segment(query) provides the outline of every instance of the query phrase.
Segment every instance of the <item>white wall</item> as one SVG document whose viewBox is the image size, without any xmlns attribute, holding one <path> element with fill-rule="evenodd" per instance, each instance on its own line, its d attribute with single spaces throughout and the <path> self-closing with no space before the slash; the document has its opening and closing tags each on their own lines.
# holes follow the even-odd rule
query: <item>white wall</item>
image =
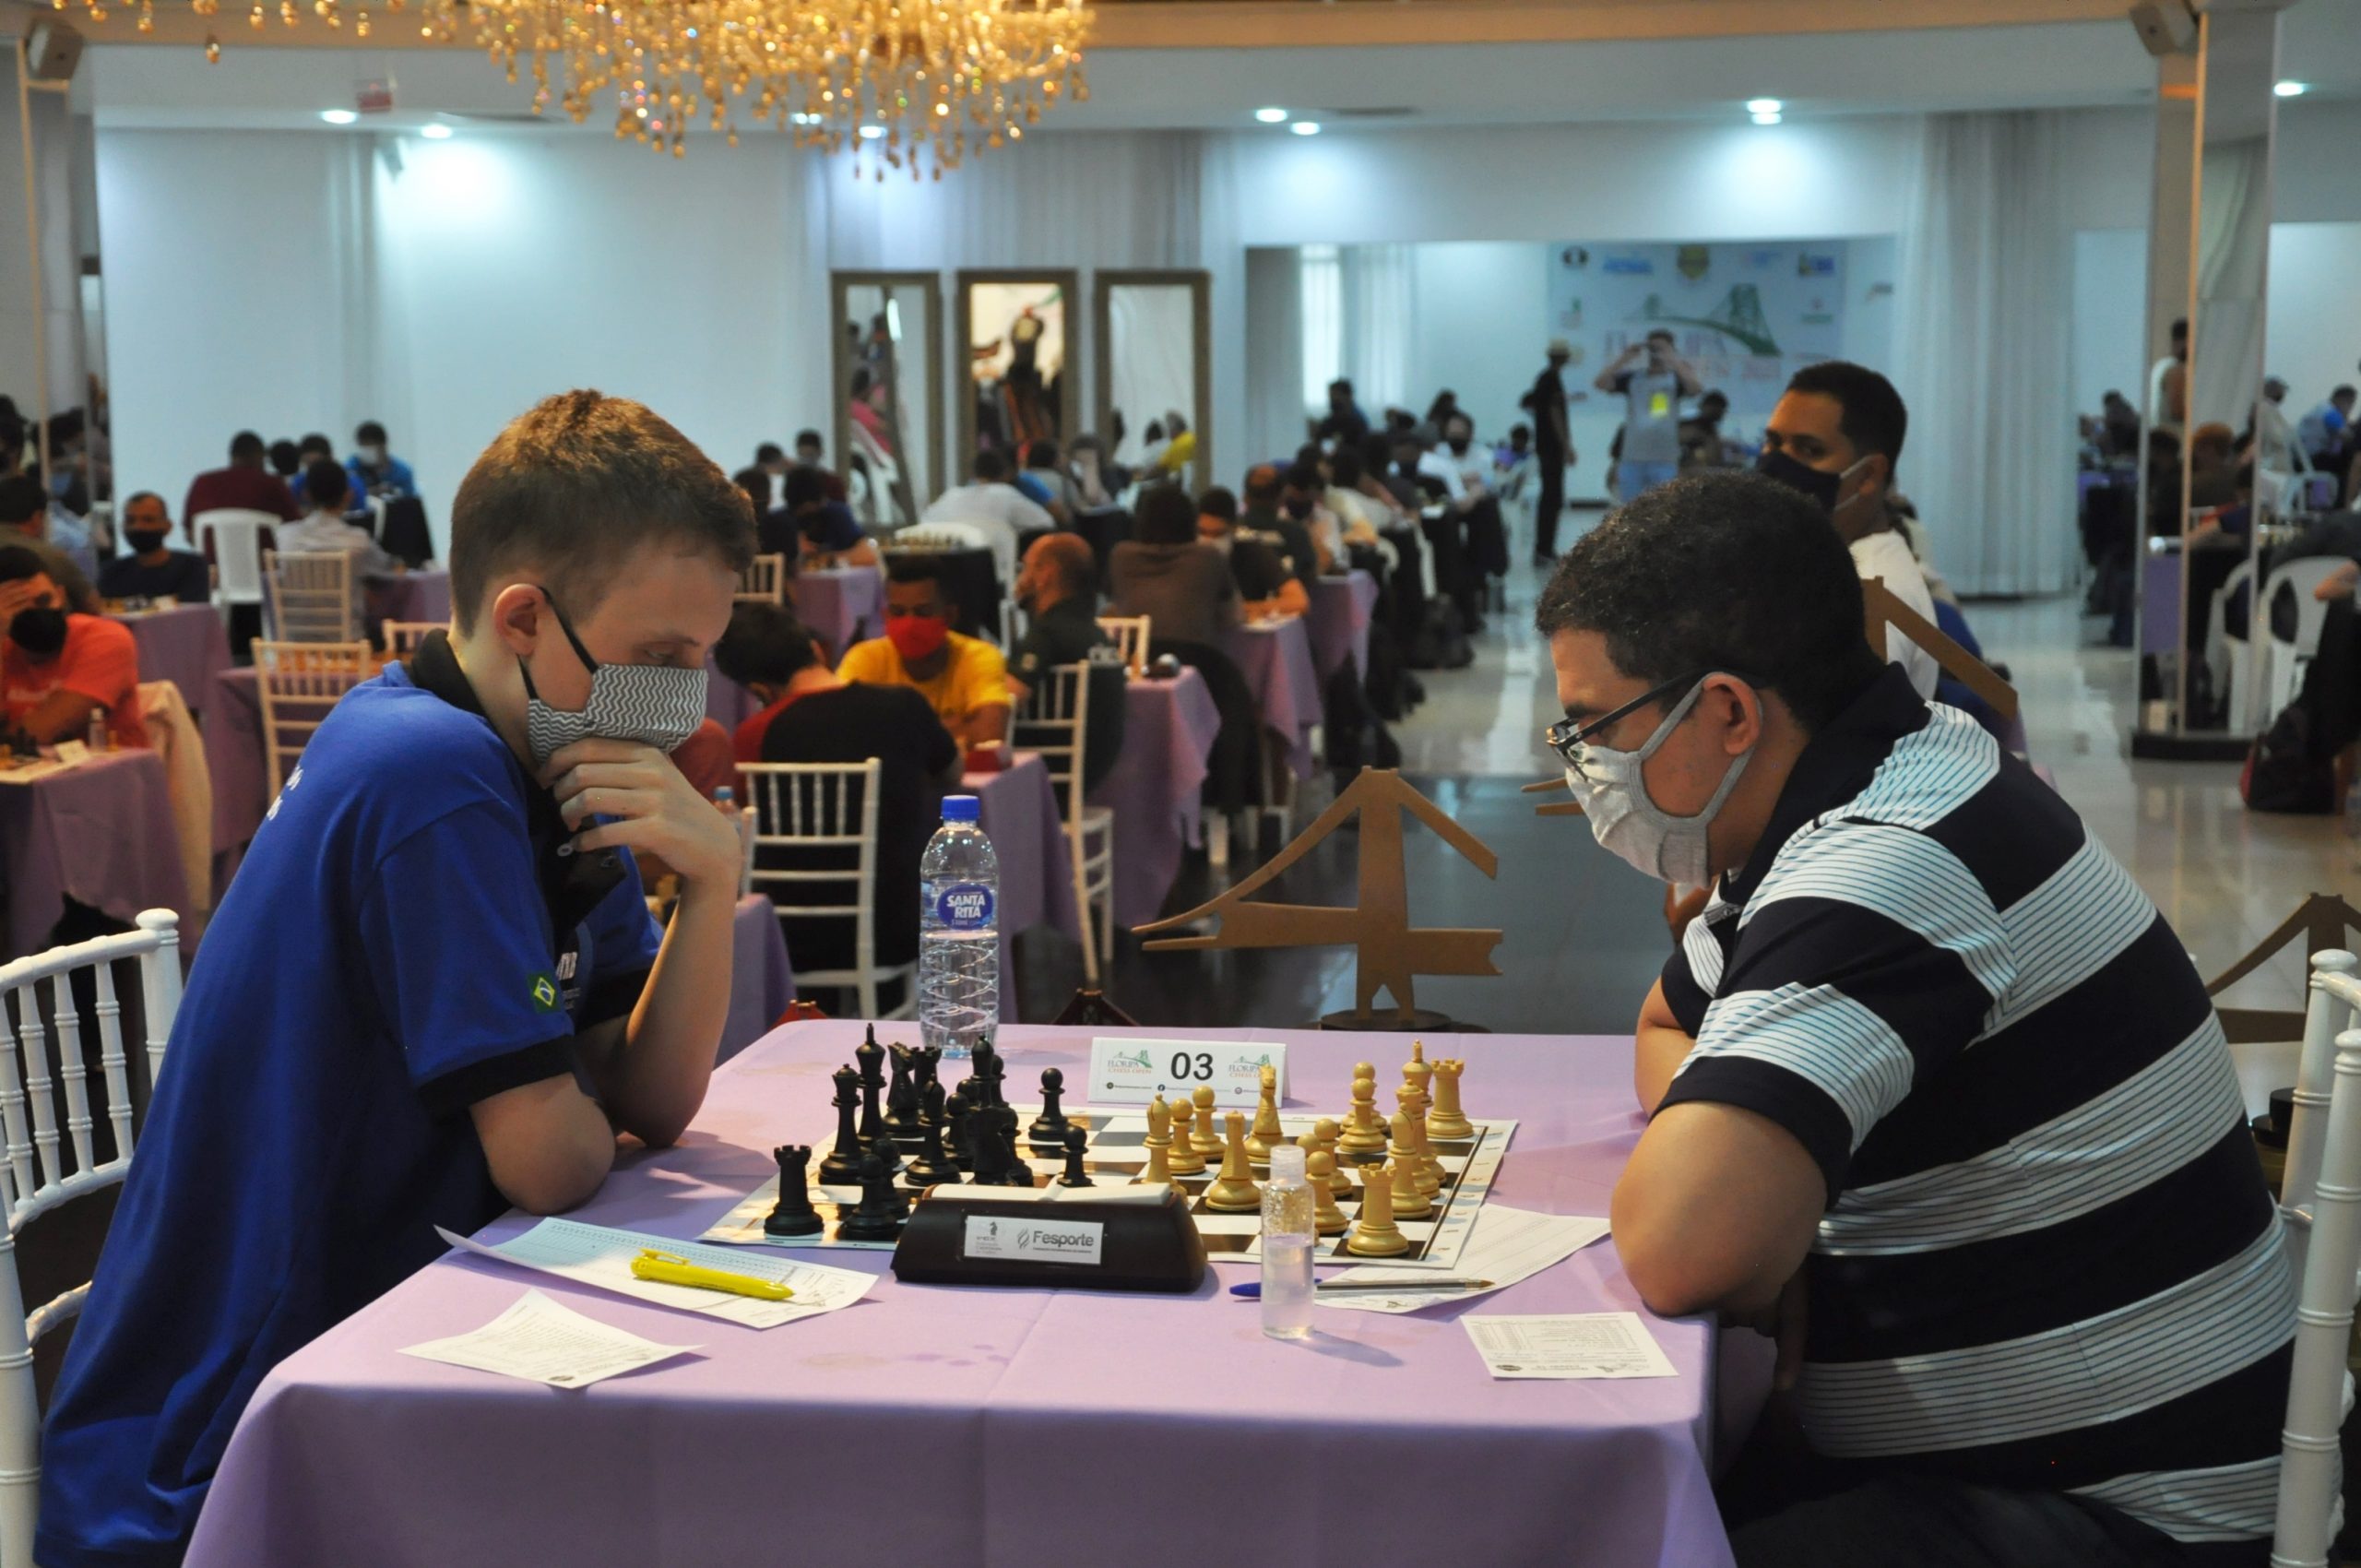
<svg viewBox="0 0 2361 1568">
<path fill-rule="evenodd" d="M 2272 231 L 2265 371 L 2287 379 L 2290 389 L 2284 407 L 2292 421 L 2321 401 L 2336 385 L 2361 385 L 2361 221 L 2276 223 Z"/>
<path fill-rule="evenodd" d="M 2143 227 L 2079 231 L 2074 236 L 2072 256 L 2070 357 L 2073 408 L 2078 414 L 2096 414 L 2107 390 L 2118 390 L 2137 408 L 2145 408 L 2144 332 L 2147 233 Z"/>
</svg>

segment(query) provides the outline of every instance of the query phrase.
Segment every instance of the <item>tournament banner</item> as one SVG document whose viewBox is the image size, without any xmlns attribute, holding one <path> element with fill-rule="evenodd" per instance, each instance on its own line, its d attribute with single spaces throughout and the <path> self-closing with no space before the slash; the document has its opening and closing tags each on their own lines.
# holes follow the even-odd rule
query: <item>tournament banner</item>
<svg viewBox="0 0 2361 1568">
<path fill-rule="evenodd" d="M 1584 386 L 1625 350 L 1658 327 L 1673 332 L 1678 352 L 1693 365 L 1706 387 L 1722 389 L 1737 415 L 1767 415 L 1788 378 L 1804 365 L 1841 354 L 1847 242 L 1837 240 L 1720 244 L 1558 244 L 1548 258 L 1549 336 L 1568 338 L 1574 350 L 1565 379 L 1571 388 Z"/>
</svg>

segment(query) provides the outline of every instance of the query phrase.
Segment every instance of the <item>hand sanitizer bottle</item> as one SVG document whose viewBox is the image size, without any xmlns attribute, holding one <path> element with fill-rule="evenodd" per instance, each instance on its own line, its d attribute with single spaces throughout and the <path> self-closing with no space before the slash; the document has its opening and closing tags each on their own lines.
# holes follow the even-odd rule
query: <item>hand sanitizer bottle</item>
<svg viewBox="0 0 2361 1568">
<path fill-rule="evenodd" d="M 1313 1253 L 1316 1244 L 1314 1198 L 1306 1177 L 1306 1151 L 1297 1145 L 1281 1144 L 1271 1148 L 1269 1178 L 1263 1187 L 1261 1248 L 1261 1301 L 1264 1333 L 1277 1339 L 1303 1339 L 1311 1336 L 1314 1293 Z"/>
</svg>

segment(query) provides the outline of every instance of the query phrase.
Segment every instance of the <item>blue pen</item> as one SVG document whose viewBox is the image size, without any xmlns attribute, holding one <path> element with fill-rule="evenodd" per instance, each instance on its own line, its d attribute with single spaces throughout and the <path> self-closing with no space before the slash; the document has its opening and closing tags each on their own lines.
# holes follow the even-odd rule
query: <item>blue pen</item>
<svg viewBox="0 0 2361 1568">
<path fill-rule="evenodd" d="M 1474 1278 L 1439 1278 L 1431 1280 L 1349 1281 L 1323 1282 L 1315 1285 L 1315 1294 L 1370 1293 L 1419 1294 L 1444 1291 L 1469 1292 L 1497 1288 L 1492 1280 Z M 1260 1300 L 1261 1283 L 1251 1281 L 1229 1286 L 1229 1295 L 1241 1300 Z"/>
</svg>

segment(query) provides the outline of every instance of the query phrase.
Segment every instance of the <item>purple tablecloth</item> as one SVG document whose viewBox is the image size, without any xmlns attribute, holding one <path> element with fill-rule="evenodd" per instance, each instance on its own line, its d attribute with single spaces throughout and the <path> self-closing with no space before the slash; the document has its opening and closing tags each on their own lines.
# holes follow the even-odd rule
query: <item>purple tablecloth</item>
<svg viewBox="0 0 2361 1568">
<path fill-rule="evenodd" d="M 726 1062 L 767 1032 L 795 997 L 792 972 L 776 908 L 768 896 L 755 892 L 739 899 L 733 915 L 733 959 L 731 1001 L 718 1051 L 718 1060 Z"/>
<path fill-rule="evenodd" d="M 1090 795 L 1089 803 L 1113 810 L 1115 836 L 1113 919 L 1119 928 L 1133 927 L 1157 919 L 1176 877 L 1184 848 L 1200 842 L 1200 795 L 1220 719 L 1201 674 L 1186 668 L 1176 680 L 1133 680 L 1127 686 L 1127 716 L 1123 742 L 1116 766 Z"/>
<path fill-rule="evenodd" d="M 1315 667 L 1323 689 L 1348 657 L 1357 671 L 1367 674 L 1370 620 L 1378 596 L 1378 584 L 1368 571 L 1356 569 L 1343 575 L 1320 577 L 1314 581 L 1306 619 Z"/>
<path fill-rule="evenodd" d="M 1382 1560 L 1594 1568 L 1723 1568 L 1731 1562 L 1707 1480 L 1715 1401 L 1713 1335 L 1705 1322 L 1648 1316 L 1606 1241 L 1473 1304 L 1405 1316 L 1321 1311 L 1311 1341 L 1274 1342 L 1225 1287 L 1248 1274 L 1225 1267 L 1189 1297 L 903 1286 L 879 1253 L 831 1252 L 824 1261 L 883 1276 L 865 1301 L 845 1312 L 759 1332 L 452 1253 L 282 1362 L 262 1384 L 229 1445 L 186 1562 L 193 1568 L 303 1568 L 365 1556 L 377 1568 L 515 1561 L 596 1568 L 717 1562 L 925 1562 L 932 1568 L 1026 1568 L 1101 1562 L 1195 1568 L 1229 1540 L 1259 1562 L 1356 1568 Z M 789 1025 L 720 1069 L 694 1125 L 675 1149 L 623 1153 L 602 1192 L 571 1218 L 692 1238 L 773 1170 L 772 1146 L 829 1134 L 828 1074 L 861 1038 L 858 1021 Z M 1430 1036 L 1429 1054 L 1465 1056 L 1466 1109 L 1521 1120 L 1494 1193 L 1518 1207 L 1599 1215 L 1642 1124 L 1630 1094 L 1628 1039 Z M 530 1287 L 598 1321 L 700 1353 L 587 1388 L 564 1392 L 399 1354 L 402 1348 L 481 1327 Z M 1638 1311 L 1679 1374 L 1655 1380 L 1493 1382 L 1456 1318 L 1475 1313 Z M 1252 1030 L 1250 1039 L 1287 1040 L 1299 1100 L 1338 1111 L 1356 1059 L 1392 1074 L 1405 1038 Z M 1093 1031 L 1016 1026 L 1001 1034 L 1015 1099 L 1051 1064 L 1075 1082 Z M 481 1233 L 497 1241 L 529 1223 L 514 1214 Z"/>
<path fill-rule="evenodd" d="M 1299 778 L 1309 779 L 1316 767 L 1311 732 L 1323 721 L 1321 688 L 1303 617 L 1296 617 L 1271 625 L 1240 626 L 1226 634 L 1224 643 L 1254 695 L 1264 729 L 1285 748 L 1291 769 Z"/>
<path fill-rule="evenodd" d="M 77 767 L 27 783 L 0 783 L 0 900 L 6 907 L 4 961 L 42 951 L 69 897 L 127 922 L 148 908 L 169 908 L 187 929 L 192 914 L 162 758 L 152 750 L 129 749 L 95 755 Z"/>
<path fill-rule="evenodd" d="M 214 675 L 231 666 L 231 655 L 222 614 L 209 603 L 115 616 L 131 629 L 138 650 L 139 678 L 144 682 L 169 680 L 178 688 L 184 702 L 194 711 L 201 711 L 210 696 Z"/>
<path fill-rule="evenodd" d="M 2142 654 L 2173 654 L 2181 651 L 2181 553 L 2177 552 L 2151 552 L 2143 557 L 2140 622 L 2140 647 Z"/>
<path fill-rule="evenodd" d="M 1057 810 L 1054 790 L 1045 764 L 1036 754 L 1019 754 L 1009 767 L 996 774 L 967 774 L 962 789 L 979 797 L 980 826 L 993 846 L 1000 867 L 999 931 L 1002 961 L 1001 1016 L 1005 1022 L 1016 1019 L 1016 992 L 1011 966 L 1011 943 L 1017 934 L 1045 922 L 1078 941 L 1081 928 L 1074 895 L 1070 848 Z"/>
<path fill-rule="evenodd" d="M 374 637 L 379 624 L 386 620 L 443 624 L 451 620 L 451 595 L 449 573 L 438 567 L 364 579 L 364 592 L 370 628 Z"/>
<path fill-rule="evenodd" d="M 226 669 L 216 674 L 201 727 L 213 790 L 214 811 L 213 842 L 217 862 L 217 892 L 222 873 L 232 866 L 259 826 L 269 803 L 267 756 L 262 729 L 257 680 L 253 668 Z"/>
<path fill-rule="evenodd" d="M 798 620 L 823 641 L 834 659 L 839 659 L 851 642 L 882 632 L 883 572 L 875 566 L 851 566 L 825 571 L 799 572 L 789 579 L 790 600 Z"/>
</svg>

